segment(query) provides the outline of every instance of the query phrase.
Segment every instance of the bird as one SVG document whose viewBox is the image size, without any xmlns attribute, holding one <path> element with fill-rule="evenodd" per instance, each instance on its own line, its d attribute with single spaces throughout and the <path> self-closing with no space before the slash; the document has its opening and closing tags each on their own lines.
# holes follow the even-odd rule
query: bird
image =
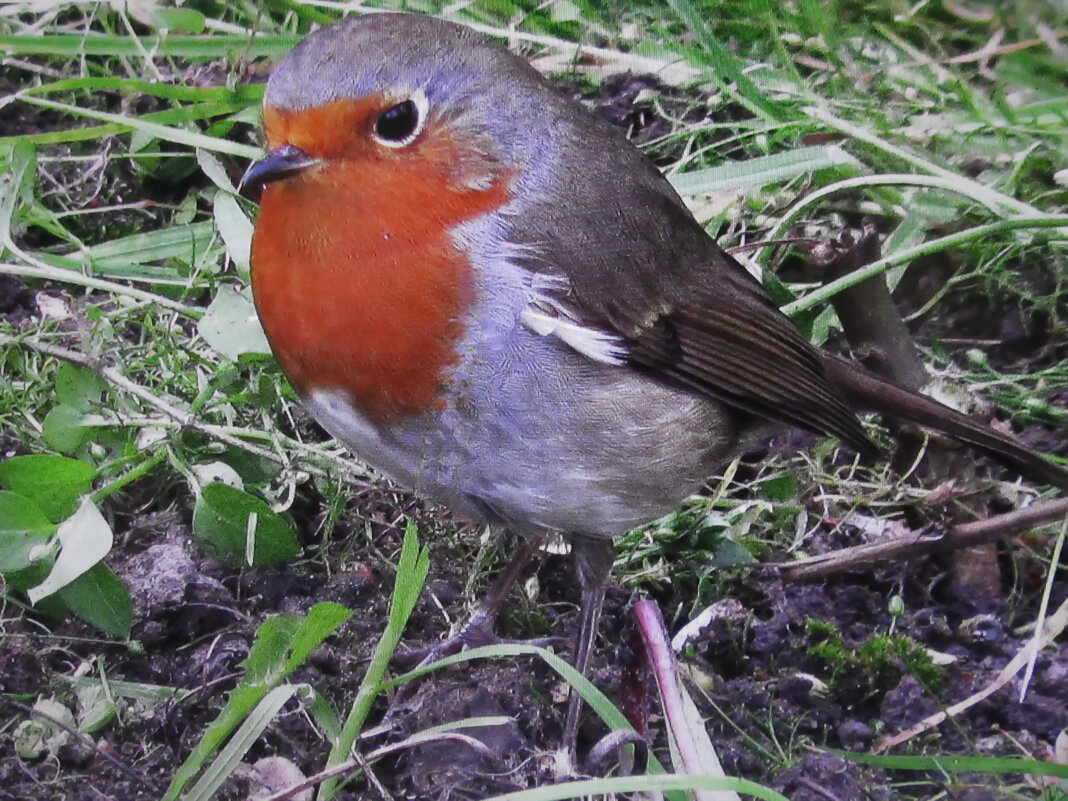
<svg viewBox="0 0 1068 801">
<path fill-rule="evenodd" d="M 260 195 L 251 248 L 251 281 L 255 307 L 273 353 L 313 418 L 375 471 L 466 519 L 520 534 L 527 543 L 504 573 L 510 581 L 539 541 L 554 535 L 569 539 L 582 601 L 573 665 L 586 670 L 611 569 L 614 538 L 673 511 L 728 463 L 790 426 L 834 437 L 864 457 L 878 452 L 856 416 L 859 411 L 881 411 L 949 434 L 1044 482 L 1068 489 L 1068 472 L 1004 434 L 812 345 L 772 301 L 761 283 L 714 241 L 652 162 L 615 128 L 554 87 L 522 57 L 468 27 L 426 15 L 379 13 L 344 18 L 305 37 L 271 72 L 262 101 L 266 156 L 248 167 L 241 186 Z M 508 592 L 503 579 L 468 625 L 487 623 Z M 579 715 L 573 694 L 563 733 L 573 744 Z"/>
</svg>

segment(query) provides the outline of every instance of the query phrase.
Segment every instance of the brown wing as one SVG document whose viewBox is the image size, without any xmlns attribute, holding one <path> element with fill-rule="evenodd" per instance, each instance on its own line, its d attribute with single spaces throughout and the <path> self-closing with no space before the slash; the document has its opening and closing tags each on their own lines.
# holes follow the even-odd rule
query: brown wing
<svg viewBox="0 0 1068 801">
<path fill-rule="evenodd" d="M 770 300 L 762 286 L 707 235 L 657 169 L 628 143 L 622 143 L 598 124 L 576 114 L 566 124 L 577 135 L 563 146 L 584 150 L 570 163 L 584 163 L 588 171 L 561 181 L 521 215 L 512 233 L 513 241 L 530 245 L 529 269 L 566 275 L 570 291 L 564 301 L 582 320 L 618 333 L 629 344 L 631 365 L 663 380 L 680 383 L 758 416 L 835 436 L 863 454 L 875 450 L 856 418 L 829 383 L 817 353 Z M 524 238 L 523 232 L 539 232 L 542 236 Z"/>
<path fill-rule="evenodd" d="M 796 328 L 773 306 L 761 287 L 739 265 L 716 267 L 717 289 L 695 289 L 689 298 L 674 303 L 650 325 L 631 338 L 631 363 L 654 374 L 661 374 L 763 418 L 786 422 L 812 431 L 834 435 L 859 452 L 868 454 L 874 449 L 854 415 L 829 384 L 815 350 L 800 335 Z"/>
</svg>

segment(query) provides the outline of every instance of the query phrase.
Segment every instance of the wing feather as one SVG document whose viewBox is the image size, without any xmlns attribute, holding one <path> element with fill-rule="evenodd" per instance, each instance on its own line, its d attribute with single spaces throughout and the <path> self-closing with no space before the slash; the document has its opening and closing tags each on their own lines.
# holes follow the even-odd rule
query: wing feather
<svg viewBox="0 0 1068 801">
<path fill-rule="evenodd" d="M 517 213 L 510 239 L 534 255 L 523 263 L 553 297 L 551 303 L 576 322 L 618 339 L 631 367 L 660 380 L 682 385 L 752 414 L 835 436 L 863 454 L 874 450 L 857 419 L 828 380 L 817 351 L 773 303 L 760 283 L 713 241 L 657 169 L 628 144 L 604 142 L 612 133 L 576 112 L 565 128 L 575 136 L 559 145 L 583 151 L 560 163 L 584 163 L 589 170 L 580 183 L 564 175 Z M 539 232 L 539 239 L 524 239 L 525 232 Z"/>
</svg>

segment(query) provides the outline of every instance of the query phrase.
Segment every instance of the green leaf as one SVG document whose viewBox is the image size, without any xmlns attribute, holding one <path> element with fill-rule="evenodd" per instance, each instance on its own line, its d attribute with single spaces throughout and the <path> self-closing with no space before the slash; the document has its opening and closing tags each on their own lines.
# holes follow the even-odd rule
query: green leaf
<svg viewBox="0 0 1068 801">
<path fill-rule="evenodd" d="M 341 735 L 341 722 L 337 713 L 330 703 L 328 699 L 318 692 L 312 691 L 306 702 L 306 708 L 316 726 L 324 733 L 331 744 L 337 743 Z"/>
<path fill-rule="evenodd" d="M 583 19 L 582 9 L 579 8 L 577 4 L 568 0 L 556 0 L 556 2 L 552 2 L 549 7 L 550 13 L 554 21 L 561 22 L 571 22 L 578 21 Z"/>
<path fill-rule="evenodd" d="M 174 226 L 154 231 L 129 235 L 64 254 L 38 253 L 38 258 L 49 264 L 63 269 L 85 271 L 92 275 L 116 277 L 131 277 L 157 284 L 186 285 L 188 278 L 170 263 L 175 261 L 184 264 L 195 265 L 213 257 L 213 251 L 217 246 L 214 229 L 210 222 Z"/>
<path fill-rule="evenodd" d="M 713 551 L 712 565 L 718 568 L 734 567 L 753 563 L 757 561 L 747 548 L 741 543 L 725 538 L 717 542 Z"/>
<path fill-rule="evenodd" d="M 241 664 L 247 673 L 241 684 L 247 688 L 276 686 L 284 677 L 290 642 L 291 644 L 302 619 L 292 615 L 279 615 L 268 618 L 257 628 L 255 640 L 248 656 Z"/>
<path fill-rule="evenodd" d="M 220 750 L 215 760 L 206 768 L 198 781 L 184 797 L 182 801 L 212 801 L 216 792 L 233 772 L 237 765 L 286 704 L 303 686 L 286 684 L 273 689 L 251 710 L 240 727 Z"/>
<path fill-rule="evenodd" d="M 54 565 L 55 558 L 53 550 L 49 549 L 42 558 L 37 559 L 25 568 L 3 574 L 3 580 L 11 588 L 24 591 L 41 583 L 48 574 Z M 36 608 L 47 616 L 52 616 L 59 622 L 65 617 L 66 611 L 61 603 L 55 604 L 55 608 L 46 608 L 51 598 L 44 598 Z"/>
<path fill-rule="evenodd" d="M 837 145 L 801 147 L 768 155 L 743 160 L 727 162 L 721 165 L 671 176 L 670 180 L 676 191 L 683 195 L 713 195 L 739 190 L 755 191 L 769 184 L 784 183 L 798 177 L 807 176 L 824 169 L 849 167 L 851 172 L 859 171 L 861 163 Z"/>
<path fill-rule="evenodd" d="M 88 262 L 107 265 L 123 263 L 141 263 L 174 259 L 178 259 L 191 264 L 195 262 L 198 254 L 203 253 L 210 245 L 214 233 L 211 224 L 205 222 L 166 228 L 109 240 L 89 248 L 87 252 Z"/>
<path fill-rule="evenodd" d="M 89 490 L 97 471 L 86 463 L 70 458 L 46 454 L 33 454 L 14 457 L 0 463 L 0 486 L 27 497 L 36 503 L 52 522 L 59 522 L 70 516 L 78 506 L 79 500 Z"/>
<path fill-rule="evenodd" d="M 118 709 L 109 692 L 111 688 L 106 686 L 101 682 L 96 682 L 78 687 L 76 693 L 78 704 L 78 730 L 87 734 L 91 734 L 101 729 L 116 717 Z"/>
<path fill-rule="evenodd" d="M 46 559 L 49 553 L 48 543 L 56 528 L 35 502 L 17 493 L 0 490 L 0 573 L 5 574 L 5 579 L 10 581 L 9 573 L 24 570 L 36 562 Z"/>
<path fill-rule="evenodd" d="M 241 279 L 248 282 L 250 274 L 250 252 L 253 229 L 252 223 L 245 214 L 235 196 L 228 191 L 218 191 L 215 195 L 213 203 L 213 213 L 218 230 L 236 270 Z"/>
<path fill-rule="evenodd" d="M 122 126 L 125 130 L 136 131 L 143 137 L 154 137 L 166 141 L 195 148 L 200 147 L 214 152 L 227 153 L 248 159 L 261 157 L 262 152 L 259 148 L 210 136 L 182 127 L 166 125 L 151 121 L 145 117 L 136 118 L 62 102 L 53 101 L 40 97 L 23 95 L 22 99 L 25 103 L 55 110 L 79 117 L 86 117 Z M 219 113 L 228 113 L 237 109 L 229 108 Z M 0 35 L 0 43 L 4 39 Z"/>
<path fill-rule="evenodd" d="M 304 619 L 299 619 L 288 646 L 289 653 L 284 666 L 286 676 L 302 663 L 319 644 L 332 634 L 351 617 L 352 611 L 339 604 L 328 602 L 321 602 L 312 607 Z"/>
<path fill-rule="evenodd" d="M 269 618 L 257 630 L 255 640 L 245 661 L 246 676 L 230 695 L 223 710 L 205 732 L 196 747 L 175 774 L 162 801 L 173 801 L 185 786 L 200 770 L 210 756 L 218 749 L 235 728 L 275 688 L 328 636 L 335 632 L 351 615 L 351 611 L 337 604 L 327 602 L 314 605 L 304 618 L 286 615 Z"/>
<path fill-rule="evenodd" d="M 240 664 L 246 671 L 246 678 L 242 684 L 272 686 L 276 684 L 304 661 L 314 648 L 329 636 L 351 616 L 352 612 L 338 603 L 324 602 L 315 605 L 304 618 L 291 615 L 281 615 L 269 618 L 258 628 L 256 638 L 247 658 Z"/>
<path fill-rule="evenodd" d="M 264 88 L 262 84 L 239 84 L 235 86 L 211 86 L 168 84 L 153 81 L 129 79 L 111 75 L 104 77 L 78 77 L 66 78 L 21 89 L 23 94 L 68 94 L 84 90 L 123 93 L 137 97 L 144 95 L 189 103 L 200 102 L 258 104 L 262 98 Z M 130 43 L 130 37 L 120 37 L 125 43 Z"/>
<path fill-rule="evenodd" d="M 156 8 L 152 14 L 152 20 L 155 26 L 161 29 L 166 29 L 189 34 L 201 34 L 206 28 L 206 22 L 203 14 L 193 9 L 183 8 Z"/>
<path fill-rule="evenodd" d="M 270 353 L 270 348 L 259 321 L 252 301 L 246 292 L 239 292 L 227 287 L 222 287 L 198 324 L 198 332 L 205 341 L 220 354 L 233 361 L 243 354 L 252 353 Z"/>
<path fill-rule="evenodd" d="M 619 777 L 572 780 L 553 785 L 512 792 L 494 796 L 494 801 L 562 801 L 566 799 L 593 797 L 618 797 L 625 794 L 666 793 L 672 790 L 698 791 L 703 790 L 743 793 L 765 801 L 790 801 L 786 797 L 773 790 L 746 779 L 714 776 L 665 774 L 661 775 L 639 775 Z"/>
<path fill-rule="evenodd" d="M 70 729 L 74 727 L 75 721 L 73 714 L 68 707 L 52 698 L 39 698 L 33 707 L 34 711 L 44 714 L 30 716 L 17 727 L 11 737 L 15 752 L 24 759 L 37 759 L 49 753 L 54 757 L 61 747 L 69 743 L 71 738 Z"/>
<path fill-rule="evenodd" d="M 792 477 L 787 475 L 782 475 L 763 482 L 761 494 L 767 499 L 774 502 L 783 502 L 794 498 L 797 494 L 797 488 L 796 483 Z"/>
<path fill-rule="evenodd" d="M 379 690 L 387 690 L 404 684 L 419 677 L 448 666 L 485 658 L 499 658 L 512 659 L 525 655 L 537 656 L 571 686 L 572 690 L 580 696 L 611 730 L 633 730 L 633 726 L 611 700 L 587 678 L 576 670 L 569 662 L 545 648 L 521 643 L 504 644 L 476 647 L 417 668 L 405 674 L 381 683 Z M 648 753 L 645 769 L 648 774 L 664 774 L 664 769 L 654 754 Z M 777 800 L 783 796 L 774 795 Z"/>
<path fill-rule="evenodd" d="M 65 453 L 74 453 L 90 438 L 99 416 L 90 417 L 84 412 L 72 406 L 61 403 L 52 408 L 45 417 L 42 428 L 42 438 L 52 449 Z"/>
<path fill-rule="evenodd" d="M 831 753 L 836 754 L 848 760 L 891 770 L 913 770 L 934 771 L 950 773 L 971 772 L 996 773 L 1017 773 L 1038 776 L 1051 776 L 1068 780 L 1068 766 L 1051 762 L 1021 759 L 1013 756 L 998 757 L 943 755 L 938 756 L 873 754 L 848 752 L 836 749 L 825 749 Z"/>
<path fill-rule="evenodd" d="M 90 370 L 76 366 L 68 362 L 64 362 L 57 368 L 54 380 L 57 398 L 60 403 L 84 412 L 99 404 L 106 385 Z"/>
<path fill-rule="evenodd" d="M 706 77 L 760 118 L 780 122 L 789 119 L 791 111 L 783 104 L 770 99 L 757 87 L 744 69 L 741 60 L 711 34 L 702 18 L 690 0 L 668 0 L 668 4 L 690 30 L 704 51 L 694 54 L 706 67 Z"/>
<path fill-rule="evenodd" d="M 132 603 L 127 589 L 120 579 L 103 562 L 97 562 L 87 571 L 58 591 L 58 595 L 73 613 L 100 629 L 117 637 L 124 638 L 128 637 L 132 620 Z"/>
<path fill-rule="evenodd" d="M 233 194 L 237 191 L 222 161 L 212 153 L 198 148 L 196 154 L 196 160 L 205 176 L 217 187 L 225 192 Z"/>
<path fill-rule="evenodd" d="M 225 564 L 238 567 L 248 564 L 262 565 L 284 560 L 300 553 L 300 546 L 292 525 L 287 519 L 276 513 L 264 502 L 239 489 L 217 482 L 204 487 L 197 501 L 193 518 L 193 534 L 212 557 Z"/>
<path fill-rule="evenodd" d="M 124 57 L 142 57 L 147 51 L 160 56 L 196 60 L 216 60 L 224 56 L 249 59 L 266 57 L 279 58 L 293 48 L 301 38 L 296 34 L 253 36 L 252 32 L 228 35 L 212 35 L 196 36 L 180 35 L 135 37 L 124 34 L 102 34 L 86 31 L 74 33 L 44 33 L 37 31 L 29 34 L 0 34 L 0 50 L 11 55 L 49 55 L 73 58 L 96 55 L 112 58 Z"/>
</svg>

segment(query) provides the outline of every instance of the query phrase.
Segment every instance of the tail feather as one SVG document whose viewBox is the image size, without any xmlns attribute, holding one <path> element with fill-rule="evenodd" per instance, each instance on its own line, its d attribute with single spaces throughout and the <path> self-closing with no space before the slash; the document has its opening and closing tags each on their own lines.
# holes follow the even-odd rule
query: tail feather
<svg viewBox="0 0 1068 801">
<path fill-rule="evenodd" d="M 1068 492 L 1068 470 L 1052 462 L 1010 436 L 1001 433 L 939 402 L 889 381 L 834 355 L 820 352 L 827 378 L 855 411 L 873 411 L 885 414 L 935 430 L 975 447 L 1001 462 L 1018 470 L 1027 476 Z"/>
</svg>

